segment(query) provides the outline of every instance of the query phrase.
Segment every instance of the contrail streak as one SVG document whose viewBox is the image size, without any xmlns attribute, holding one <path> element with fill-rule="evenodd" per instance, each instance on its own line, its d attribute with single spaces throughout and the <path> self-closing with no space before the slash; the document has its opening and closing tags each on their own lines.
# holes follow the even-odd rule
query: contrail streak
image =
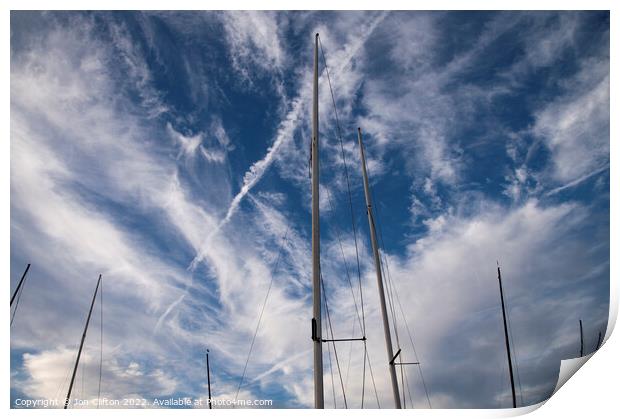
<svg viewBox="0 0 620 419">
<path fill-rule="evenodd" d="M 236 212 L 242 200 L 259 181 L 275 159 L 278 151 L 284 142 L 291 139 L 294 131 L 305 110 L 304 104 L 309 103 L 310 90 L 302 87 L 301 92 L 293 102 L 293 106 L 279 126 L 275 141 L 262 159 L 254 163 L 245 174 L 243 180 L 243 184 L 239 192 L 234 197 L 229 206 L 225 216 L 218 224 L 214 230 L 208 235 L 188 268 L 192 272 L 196 267 L 204 258 L 209 245 L 212 239 L 231 219 Z M 346 53 L 344 58 L 336 68 L 341 71 L 349 64 L 359 50 L 365 43 L 380 22 L 384 20 L 388 13 L 382 13 L 373 19 L 368 26 L 369 28 L 363 36 L 354 45 L 348 44 L 343 48 Z"/>
</svg>

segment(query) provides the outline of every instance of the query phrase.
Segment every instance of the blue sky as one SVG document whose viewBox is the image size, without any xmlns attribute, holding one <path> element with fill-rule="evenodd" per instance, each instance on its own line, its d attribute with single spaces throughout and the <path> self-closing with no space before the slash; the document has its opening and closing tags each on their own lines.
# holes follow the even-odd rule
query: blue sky
<svg viewBox="0 0 620 419">
<path fill-rule="evenodd" d="M 320 32 L 340 117 L 359 239 L 369 352 L 382 408 L 392 405 L 370 248 L 355 129 L 363 129 L 370 175 L 384 239 L 384 252 L 401 302 L 413 336 L 433 407 L 509 407 L 511 402 L 496 275 L 496 259 L 501 263 L 519 379 L 518 404 L 532 404 L 548 398 L 556 383 L 560 360 L 579 354 L 579 319 L 583 319 L 587 352 L 592 351 L 607 322 L 609 297 L 609 14 L 605 12 L 147 12 L 64 13 L 11 12 L 11 290 L 28 262 L 32 267 L 11 332 L 11 397 L 63 397 L 97 275 L 104 274 L 104 359 L 102 393 L 107 398 L 188 396 L 205 398 L 204 349 L 211 349 L 215 397 L 234 397 L 269 280 L 275 278 L 239 397 L 273 399 L 275 407 L 311 407 L 312 401 L 309 150 L 313 33 Z M 355 252 L 342 159 L 325 73 L 320 78 L 322 267 L 336 336 L 358 336 L 355 308 L 344 270 L 355 266 Z M 95 311 L 74 396 L 95 399 L 99 369 L 100 319 Z M 358 346 L 338 344 L 349 406 L 360 405 L 362 358 Z M 406 380 L 415 407 L 427 407 L 418 369 L 411 369 Z M 331 376 L 326 369 L 326 406 L 333 406 Z M 407 339 L 400 339 L 404 356 L 414 361 L 414 351 Z M 365 405 L 376 407 L 374 393 L 366 393 Z M 336 407 L 343 405 L 340 387 L 336 386 Z M 276 272 L 274 264 L 281 248 L 283 260 Z M 336 231 L 342 232 L 344 264 Z"/>
</svg>

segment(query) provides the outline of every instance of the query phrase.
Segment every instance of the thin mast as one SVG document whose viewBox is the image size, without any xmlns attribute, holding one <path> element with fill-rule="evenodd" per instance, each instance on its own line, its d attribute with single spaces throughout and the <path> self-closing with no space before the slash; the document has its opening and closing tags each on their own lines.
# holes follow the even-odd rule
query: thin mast
<svg viewBox="0 0 620 419">
<path fill-rule="evenodd" d="M 100 273 L 90 307 L 83 334 L 81 340 L 75 364 L 67 395 L 65 402 L 64 409 L 67 409 L 69 403 L 74 382 L 76 374 L 79 364 L 80 358 L 87 332 L 92 312 L 101 280 L 102 275 Z"/>
<path fill-rule="evenodd" d="M 206 353 L 206 361 L 207 375 L 208 385 L 209 409 L 212 409 L 211 390 L 210 372 L 209 361 L 209 351 L 207 348 Z"/>
<path fill-rule="evenodd" d="M 314 358 L 314 392 L 315 408 L 320 409 L 324 409 L 323 370 L 322 353 L 321 320 L 321 301 L 320 278 L 320 236 L 319 213 L 319 139 L 318 120 L 319 116 L 318 99 L 318 41 L 319 33 L 315 34 L 313 90 L 312 127 L 311 159 L 312 161 L 312 268 L 313 302 L 312 334 Z"/>
<path fill-rule="evenodd" d="M 507 352 L 509 369 L 511 385 L 512 394 L 513 408 L 516 408 L 516 396 L 511 355 L 509 338 L 505 308 L 504 301 L 501 273 L 499 263 L 497 268 L 500 292 L 500 296 L 502 309 L 506 348 Z"/>
<path fill-rule="evenodd" d="M 580 357 L 583 357 L 584 355 L 584 345 L 583 332 L 582 321 L 580 318 L 579 322 L 580 334 Z"/>
<path fill-rule="evenodd" d="M 32 264 L 28 263 L 26 268 L 11 298 L 10 303 L 10 305 L 11 307 L 25 279 L 31 265 Z"/>
<path fill-rule="evenodd" d="M 384 330 L 392 387 L 395 405 L 397 409 L 401 409 L 401 402 L 398 388 L 398 384 L 395 366 L 395 357 L 393 353 L 392 342 L 387 313 L 383 283 L 381 271 L 381 265 L 378 246 L 377 244 L 375 226 L 372 209 L 371 199 L 367 174 L 364 149 L 363 147 L 361 129 L 358 127 L 358 139 L 360 150 L 364 183 L 364 189 L 367 207 L 367 212 L 370 232 L 375 264 L 380 301 L 381 310 L 383 321 Z"/>
</svg>

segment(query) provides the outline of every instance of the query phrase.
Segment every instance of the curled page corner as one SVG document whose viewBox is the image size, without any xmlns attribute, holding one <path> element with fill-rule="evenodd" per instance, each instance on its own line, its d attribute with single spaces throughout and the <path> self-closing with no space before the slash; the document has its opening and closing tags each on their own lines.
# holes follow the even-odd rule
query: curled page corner
<svg viewBox="0 0 620 419">
<path fill-rule="evenodd" d="M 540 406 L 548 400 L 581 368 L 587 361 L 603 347 L 607 340 L 608 340 L 615 325 L 617 315 L 610 307 L 610 313 L 607 327 L 602 341 L 597 349 L 586 356 L 562 360 L 561 363 L 557 382 L 553 392 L 549 398 L 541 403 Z"/>
<path fill-rule="evenodd" d="M 560 369 L 557 382 L 551 397 L 584 365 L 592 356 L 596 352 L 594 352 L 583 357 L 581 357 L 563 360 L 561 362 Z"/>
<path fill-rule="evenodd" d="M 514 415 L 510 416 L 520 416 L 532 412 L 542 406 L 553 397 L 553 396 L 587 361 L 597 352 L 595 351 L 583 357 L 561 360 L 560 369 L 558 376 L 558 380 L 552 394 L 546 399 L 535 404 L 514 409 Z"/>
</svg>

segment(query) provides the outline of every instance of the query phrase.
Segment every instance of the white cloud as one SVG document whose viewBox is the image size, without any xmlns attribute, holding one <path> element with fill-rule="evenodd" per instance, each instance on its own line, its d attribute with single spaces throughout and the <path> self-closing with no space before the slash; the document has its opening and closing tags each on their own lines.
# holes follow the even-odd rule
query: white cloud
<svg viewBox="0 0 620 419">
<path fill-rule="evenodd" d="M 104 400 L 122 400 L 128 398 L 146 399 L 150 405 L 149 395 L 155 394 L 163 396 L 174 394 L 179 382 L 159 369 L 147 371 L 136 361 L 131 361 L 125 364 L 120 364 L 116 359 L 106 359 L 102 372 L 102 380 L 100 398 L 105 408 L 122 406 L 106 405 Z M 34 354 L 27 353 L 23 354 L 24 362 L 24 368 L 29 377 L 19 385 L 26 393 L 41 398 L 56 400 L 63 406 L 75 360 L 77 348 L 59 347 Z M 79 405 L 70 405 L 70 408 L 93 408 L 97 406 L 99 390 L 99 354 L 90 348 L 90 352 L 85 349 L 80 360 L 80 366 L 77 371 L 71 395 L 72 399 L 87 400 L 89 404 Z M 65 386 L 58 386 L 61 382 Z"/>
<path fill-rule="evenodd" d="M 202 156 L 207 162 L 223 164 L 227 158 L 227 152 L 235 147 L 231 145 L 230 140 L 219 119 L 215 119 L 212 125 L 212 130 L 214 133 L 214 141 L 211 141 L 212 145 L 205 145 L 205 133 L 201 132 L 194 135 L 184 135 L 174 129 L 169 122 L 166 126 L 166 131 L 179 147 L 179 152 L 177 158 L 184 157 L 187 159 L 193 159 L 199 151 Z"/>
<path fill-rule="evenodd" d="M 298 164 L 294 170 L 287 170 L 290 161 L 298 163 L 304 159 L 299 157 L 306 154 L 294 153 L 290 146 L 285 146 L 291 139 L 301 123 L 307 122 L 303 116 L 308 107 L 308 102 L 310 95 L 309 90 L 304 88 L 292 102 L 291 106 L 280 122 L 274 141 L 263 158 L 253 163 L 243 176 L 243 182 L 239 191 L 231 201 L 224 217 L 220 222 L 217 229 L 206 237 L 202 249 L 209 247 L 213 235 L 229 222 L 239 207 L 242 200 L 259 181 L 274 161 L 282 162 L 288 160 L 285 164 L 284 175 L 292 175 L 299 181 L 306 176 L 298 174 L 303 172 L 302 165 Z M 338 65 L 336 69 L 342 71 L 349 65 L 355 54 L 362 47 L 365 40 L 372 32 L 373 28 L 384 18 L 380 16 L 373 20 L 370 29 L 365 28 L 365 37 L 357 38 L 349 44 L 345 45 L 342 50 L 335 54 Z M 330 102 L 327 93 L 327 87 L 324 82 L 321 87 L 324 92 L 322 101 L 327 107 Z M 203 249 L 192 262 L 191 266 L 195 267 L 204 257 Z M 283 155 L 279 156 L 281 147 Z M 304 78 L 309 80 L 309 74 Z M 302 87 L 308 83 L 301 83 Z"/>
<path fill-rule="evenodd" d="M 75 63 L 107 63 L 109 50 L 92 37 L 87 25 L 74 28 L 55 28 L 31 55 L 19 55 L 12 69 L 12 111 L 11 115 L 13 244 L 35 261 L 35 276 L 42 275 L 48 279 L 40 287 L 42 293 L 33 293 L 30 302 L 39 308 L 38 312 L 23 311 L 17 320 L 20 332 L 13 335 L 11 343 L 15 349 L 36 347 L 41 351 L 50 350 L 59 344 L 74 341 L 83 327 L 84 303 L 92 292 L 95 274 L 102 271 L 107 297 L 106 325 L 110 325 L 106 338 L 120 346 L 114 357 L 133 355 L 157 360 L 167 371 L 176 369 L 166 358 L 173 357 L 182 350 L 178 345 L 185 341 L 185 351 L 203 339 L 188 333 L 179 323 L 178 315 L 187 307 L 181 306 L 172 312 L 168 309 L 191 287 L 193 292 L 214 299 L 214 291 L 203 283 L 194 283 L 190 274 L 173 259 L 162 258 L 153 242 L 128 229 L 115 214 L 84 199 L 80 192 L 91 191 L 119 206 L 129 205 L 173 240 L 196 249 L 213 224 L 213 218 L 206 210 L 190 200 L 184 186 L 176 175 L 173 161 L 162 159 L 159 150 L 146 140 L 153 134 L 134 112 L 121 113 L 113 106 L 121 100 L 115 97 L 115 80 L 108 74 L 97 73 L 101 67 L 89 64 L 75 67 Z M 165 334 L 177 338 L 161 342 L 152 338 L 158 318 Z M 189 295 L 183 302 L 191 307 L 195 298 Z M 27 391 L 42 391 L 38 386 L 32 386 Z M 151 369 L 144 375 L 155 374 L 156 370 Z M 53 335 L 45 330 L 57 330 Z"/>
<path fill-rule="evenodd" d="M 591 289 L 582 282 L 578 292 L 573 285 L 594 263 L 589 258 L 606 259 L 605 252 L 585 257 L 581 254 L 589 245 L 584 241 L 570 243 L 571 230 L 583 222 L 584 209 L 574 205 L 543 207 L 534 200 L 509 210 L 486 203 L 482 211 L 473 217 L 441 216 L 434 220 L 428 235 L 410 244 L 406 257 L 388 256 L 392 280 L 397 286 L 409 325 L 413 328 L 414 337 L 434 407 L 496 406 L 507 404 L 507 399 L 499 398 L 497 405 L 490 401 L 510 383 L 500 372 L 506 361 L 503 346 L 495 261 L 500 260 L 522 380 L 531 392 L 525 399 L 530 403 L 549 394 L 554 385 L 553 369 L 560 357 L 567 357 L 571 347 L 578 344 L 574 328 L 579 315 L 592 312 L 595 302 L 587 296 Z M 375 375 L 379 377 L 382 405 L 391 406 L 387 371 L 381 362 L 386 356 L 380 329 L 370 329 L 371 325 L 379 325 L 374 274 L 371 265 L 365 272 L 365 295 L 370 353 L 374 361 Z M 423 389 L 414 369 L 408 371 L 418 406 L 425 404 Z M 397 314 L 404 357 L 411 360 L 414 356 L 403 325 L 401 314 Z M 353 404 L 360 385 L 360 379 L 351 381 L 347 390 Z M 493 384 L 474 389 L 468 388 L 472 381 Z M 361 363 L 353 363 L 353 371 L 360 371 Z M 575 318 L 566 319 L 566 312 L 575 313 Z M 345 301 L 336 294 L 332 301 Z M 548 339 L 537 338 L 541 334 L 548 334 Z M 544 369 L 537 371 L 543 363 Z"/>
<path fill-rule="evenodd" d="M 610 102 L 609 81 L 609 62 L 605 60 L 584 63 L 580 72 L 573 78 L 572 83 L 567 83 L 567 92 L 547 105 L 537 113 L 533 132 L 542 137 L 552 154 L 553 168 L 551 174 L 554 180 L 566 183 L 606 166 L 609 161 L 609 106 Z"/>
<path fill-rule="evenodd" d="M 230 46 L 229 50 L 232 59 L 233 65 L 238 72 L 251 81 L 252 77 L 252 66 L 257 66 L 267 71 L 279 71 L 284 64 L 286 54 L 281 45 L 279 34 L 280 28 L 276 12 L 240 11 L 232 11 L 224 13 L 221 17 L 224 23 L 227 40 Z"/>
<path fill-rule="evenodd" d="M 179 157 L 183 155 L 190 157 L 193 157 L 201 145 L 203 138 L 204 134 L 201 132 L 195 135 L 184 135 L 175 130 L 170 123 L 167 122 L 166 129 L 171 138 L 176 142 L 177 142 L 180 148 Z"/>
<path fill-rule="evenodd" d="M 109 26 L 113 44 L 118 51 L 118 55 L 128 72 L 128 78 L 134 85 L 142 101 L 142 105 L 147 111 L 149 118 L 155 118 L 168 111 L 168 107 L 164 103 L 161 93 L 156 90 L 153 86 L 153 82 L 149 67 L 144 57 L 144 53 L 138 45 L 132 41 L 127 29 L 124 25 L 110 21 Z"/>
</svg>

